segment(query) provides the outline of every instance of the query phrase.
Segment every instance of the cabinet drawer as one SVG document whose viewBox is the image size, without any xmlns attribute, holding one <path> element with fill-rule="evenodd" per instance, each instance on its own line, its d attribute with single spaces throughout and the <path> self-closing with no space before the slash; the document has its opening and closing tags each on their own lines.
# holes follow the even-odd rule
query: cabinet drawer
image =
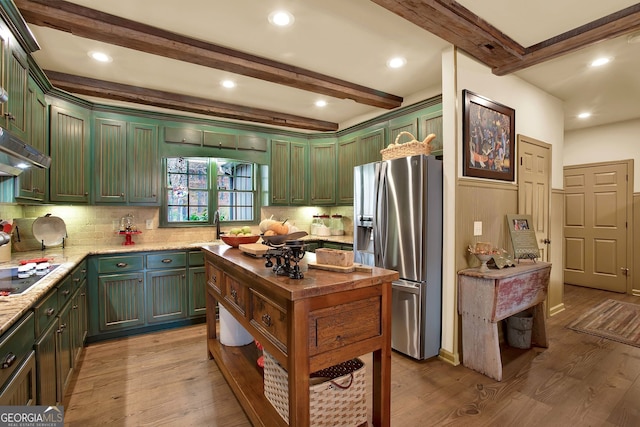
<svg viewBox="0 0 640 427">
<path fill-rule="evenodd" d="M 237 148 L 242 150 L 267 151 L 267 139 L 255 136 L 241 135 L 239 139 Z"/>
<path fill-rule="evenodd" d="M 57 287 L 58 291 L 57 293 L 58 297 L 58 311 L 60 311 L 67 301 L 69 301 L 73 293 L 74 289 L 74 283 L 71 276 L 67 276 Z"/>
<path fill-rule="evenodd" d="M 219 133 L 207 131 L 204 131 L 204 138 L 203 142 L 204 146 L 222 148 L 226 148 L 235 149 L 237 144 L 237 139 L 236 135 Z"/>
<path fill-rule="evenodd" d="M 232 306 L 241 314 L 245 316 L 247 304 L 247 288 L 232 278 L 227 277 L 225 281 L 225 300 L 231 303 Z"/>
<path fill-rule="evenodd" d="M 86 279 L 87 269 L 86 261 L 83 261 L 82 263 L 75 268 L 71 274 L 74 288 L 75 289 Z"/>
<path fill-rule="evenodd" d="M 147 268 L 151 269 L 164 268 L 171 268 L 186 267 L 186 252 L 173 252 L 171 253 L 165 253 L 151 254 L 146 256 Z"/>
<path fill-rule="evenodd" d="M 27 406 L 35 404 L 36 380 L 35 354 L 32 350 L 25 361 L 21 365 L 4 389 L 0 395 L 0 406 Z M 23 425 L 22 423 L 7 423 L 7 425 Z M 25 423 L 24 425 L 28 425 L 31 423 Z"/>
<path fill-rule="evenodd" d="M 224 277 L 222 272 L 215 267 L 212 263 L 207 261 L 206 264 L 206 269 L 207 285 L 209 286 L 220 294 L 224 283 Z"/>
<path fill-rule="evenodd" d="M 313 355 L 380 336 L 382 328 L 381 296 L 371 297 L 313 311 L 309 315 L 309 354 Z"/>
<path fill-rule="evenodd" d="M 287 337 L 287 311 L 283 306 L 262 295 L 251 288 L 251 298 L 252 312 L 250 322 L 268 335 L 274 338 L 276 344 L 280 344 L 280 346 L 285 352 L 288 344 Z"/>
<path fill-rule="evenodd" d="M 35 306 L 35 332 L 36 338 L 40 336 L 56 318 L 58 311 L 58 300 L 57 289 L 56 289 L 49 293 L 47 297 Z"/>
<path fill-rule="evenodd" d="M 201 251 L 192 251 L 190 252 L 189 253 L 189 266 L 203 266 L 204 264 L 204 253 Z"/>
<path fill-rule="evenodd" d="M 0 389 L 4 387 L 5 383 L 16 370 L 26 356 L 32 349 L 35 338 L 34 329 L 34 317 L 33 313 L 29 313 L 20 321 L 2 336 L 0 343 Z"/>
<path fill-rule="evenodd" d="M 178 143 L 198 145 L 202 145 L 203 134 L 202 130 L 195 129 L 191 128 L 184 128 L 164 127 L 165 135 L 165 141 L 172 143 Z"/>
<path fill-rule="evenodd" d="M 125 256 L 100 257 L 98 261 L 98 274 L 109 273 L 139 271 L 144 268 L 143 257 L 142 255 L 129 255 Z"/>
</svg>

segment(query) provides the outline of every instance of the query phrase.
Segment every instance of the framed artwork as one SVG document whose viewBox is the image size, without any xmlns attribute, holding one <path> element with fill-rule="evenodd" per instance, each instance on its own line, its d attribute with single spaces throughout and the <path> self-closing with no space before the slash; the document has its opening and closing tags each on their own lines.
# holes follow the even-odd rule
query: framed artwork
<svg viewBox="0 0 640 427">
<path fill-rule="evenodd" d="M 513 139 L 515 135 L 515 110 L 506 106 L 497 103 L 467 90 L 463 90 L 464 105 L 463 110 L 463 176 L 509 181 L 514 181 L 514 155 L 515 148 Z"/>
</svg>

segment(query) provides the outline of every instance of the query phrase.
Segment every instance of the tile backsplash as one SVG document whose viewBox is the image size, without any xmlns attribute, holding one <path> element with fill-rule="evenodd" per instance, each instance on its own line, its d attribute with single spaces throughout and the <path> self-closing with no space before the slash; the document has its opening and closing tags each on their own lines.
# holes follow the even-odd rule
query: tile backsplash
<svg viewBox="0 0 640 427">
<path fill-rule="evenodd" d="M 68 236 L 64 245 L 76 245 L 80 246 L 101 244 L 110 245 L 118 245 L 124 241 L 124 237 L 118 234 L 120 219 L 127 214 L 132 214 L 137 225 L 142 234 L 133 236 L 134 242 L 147 243 L 174 241 L 199 243 L 215 240 L 215 227 L 158 228 L 160 211 L 159 207 L 91 206 L 25 205 L 8 204 L 0 204 L 0 219 L 27 218 L 36 218 L 48 214 L 62 218 L 66 225 Z M 348 206 L 340 207 L 262 207 L 260 219 L 271 218 L 282 220 L 286 219 L 301 230 L 309 232 L 314 214 L 339 214 L 343 216 L 345 235 L 353 235 L 353 208 Z M 146 220 L 152 220 L 153 229 L 146 229 Z M 222 226 L 222 231 L 228 231 L 231 227 Z M 255 234 L 259 232 L 257 225 L 253 227 Z"/>
</svg>

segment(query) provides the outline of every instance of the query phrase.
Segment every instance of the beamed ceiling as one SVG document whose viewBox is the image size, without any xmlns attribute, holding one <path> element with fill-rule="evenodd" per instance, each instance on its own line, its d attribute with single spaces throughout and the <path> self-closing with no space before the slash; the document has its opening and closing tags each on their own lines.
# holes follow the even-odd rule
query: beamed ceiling
<svg viewBox="0 0 640 427">
<path fill-rule="evenodd" d="M 346 4 L 336 0 L 288 2 L 297 20 L 287 35 L 295 40 L 285 40 L 264 24 L 251 25 L 267 18 L 263 11 L 274 9 L 282 2 L 264 1 L 260 7 L 248 0 L 237 0 L 233 2 L 192 0 L 177 2 L 170 0 L 145 1 L 113 0 L 109 2 L 32 0 L 13 0 L 43 49 L 33 56 L 56 88 L 103 102 L 115 101 L 234 120 L 315 131 L 334 131 L 351 119 L 400 107 L 413 93 L 439 86 L 439 52 L 450 43 L 487 66 L 498 76 L 520 72 L 607 40 L 613 40 L 640 29 L 640 4 L 619 3 L 627 6 L 598 16 L 579 25 L 528 46 L 524 46 L 492 24 L 458 2 L 442 0 L 353 0 Z M 422 64 L 424 77 L 419 68 L 405 78 L 366 64 L 379 52 L 391 55 L 394 51 L 437 59 Z M 208 68 L 211 81 L 223 75 L 243 78 L 257 89 L 241 96 L 215 95 L 215 90 L 207 93 L 199 79 Z M 124 67 L 112 73 L 92 70 L 93 66 L 87 64 L 86 52 L 75 53 L 74 61 L 66 60 L 70 49 L 81 49 L 96 42 L 96 47 L 115 46 L 114 67 Z M 295 106 L 297 99 L 310 94 L 328 99 L 341 111 L 333 115 Z M 159 65 L 151 72 L 136 68 L 137 63 L 154 62 Z M 227 20 L 236 22 L 236 31 L 222 28 Z M 310 28 L 312 22 L 331 23 L 321 29 Z M 162 76 L 164 69 L 185 71 Z M 486 1 L 488 6 L 500 6 L 500 1 Z M 209 16 L 209 21 L 200 21 L 199 15 Z M 105 10 L 91 9 L 88 4 L 99 6 Z M 129 61 L 124 65 L 116 64 L 119 60 Z M 189 74 L 194 76 L 190 87 Z M 263 88 L 256 81 L 267 83 Z M 314 113 L 300 115 L 299 111 Z M 402 78 L 408 81 L 394 83 Z"/>
</svg>

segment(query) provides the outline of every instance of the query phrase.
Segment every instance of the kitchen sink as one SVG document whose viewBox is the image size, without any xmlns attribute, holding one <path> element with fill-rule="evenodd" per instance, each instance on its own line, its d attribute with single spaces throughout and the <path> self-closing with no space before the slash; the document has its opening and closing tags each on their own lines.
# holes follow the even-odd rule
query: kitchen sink
<svg viewBox="0 0 640 427">
<path fill-rule="evenodd" d="M 18 295 L 23 294 L 30 290 L 35 285 L 57 268 L 60 264 L 53 264 L 46 268 L 38 270 L 38 274 L 32 274 L 27 277 L 18 277 L 19 275 L 19 267 L 13 267 L 0 269 L 0 296 Z"/>
</svg>

